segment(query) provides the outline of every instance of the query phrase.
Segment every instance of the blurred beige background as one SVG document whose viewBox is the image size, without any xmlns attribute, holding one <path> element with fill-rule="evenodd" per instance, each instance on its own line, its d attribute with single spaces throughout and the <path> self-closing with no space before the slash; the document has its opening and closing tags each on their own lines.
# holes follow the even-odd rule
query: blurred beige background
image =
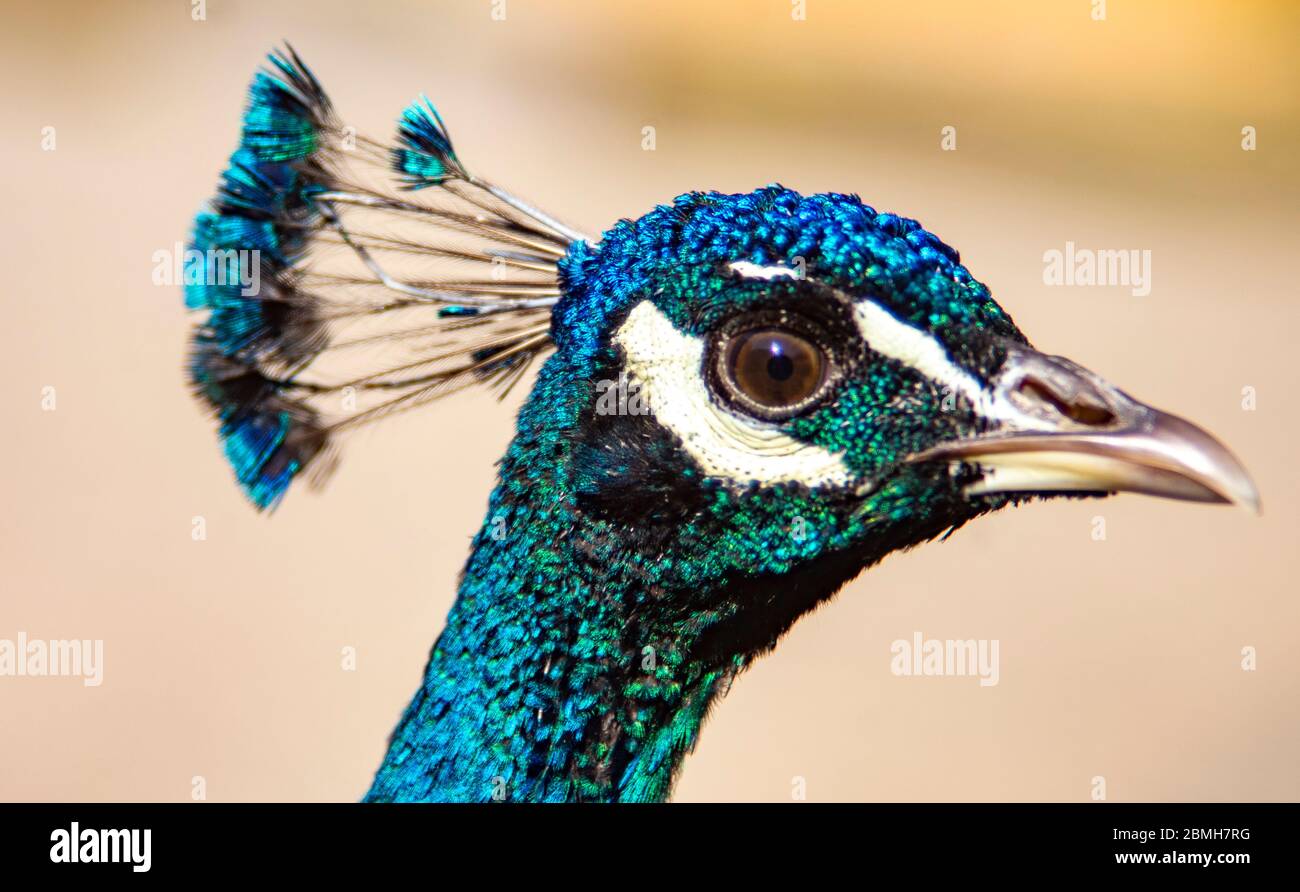
<svg viewBox="0 0 1300 892">
<path fill-rule="evenodd" d="M 187 0 L 149 2 L 3 3 L 5 125 L 0 131 L 6 295 L 0 303 L 3 491 L 0 537 L 0 638 L 103 638 L 104 684 L 92 689 L 71 678 L 0 678 L 0 800 L 189 800 L 193 776 L 205 777 L 209 800 L 352 800 L 363 793 L 442 622 L 522 392 L 504 406 L 468 394 L 353 436 L 327 492 L 294 491 L 272 519 L 244 504 L 180 372 L 189 325 L 178 289 L 152 284 L 153 253 L 183 238 L 236 141 L 245 86 L 267 49 L 290 38 L 361 132 L 387 136 L 401 107 L 423 89 L 440 105 L 463 157 L 548 210 L 593 231 L 695 187 L 742 191 L 776 180 L 802 191 L 854 191 L 874 206 L 917 217 L 953 245 L 1040 348 L 1078 359 L 1143 399 L 1192 418 L 1224 438 L 1254 472 L 1266 514 L 1137 498 L 1035 505 L 979 521 L 950 539 L 891 559 L 852 584 L 737 683 L 710 721 L 677 789 L 677 800 L 791 800 L 792 778 L 805 778 L 809 800 L 1087 800 L 1099 775 L 1111 800 L 1300 799 L 1300 646 L 1296 385 L 1300 15 L 1290 3 L 1116 2 L 1095 22 L 1088 2 L 874 3 L 807 0 L 807 21 L 793 21 L 789 0 L 603 3 L 508 0 L 506 21 L 493 21 L 491 2 L 211 2 L 198 23 Z M 889 673 L 890 642 L 912 636 L 999 639 L 1001 683 L 984 689 L 972 678 L 897 678 Z M 1045 287 L 1042 254 L 1065 245 L 1151 250 L 1153 289 Z M 943 126 L 957 127 L 958 150 L 940 151 Z M 357 648 L 357 671 L 340 670 L 341 648 Z M 1257 127 L 1258 150 L 1241 150 L 1244 125 Z M 206 517 L 208 540 L 191 541 L 193 516 Z M 1258 670 L 1241 670 L 1242 648 L 1257 648 Z M 657 128 L 657 150 L 641 150 L 642 127 Z M 56 388 L 57 410 L 41 411 L 42 388 Z M 1257 410 L 1242 410 L 1242 387 L 1256 387 Z M 56 150 L 41 151 L 44 126 L 56 127 Z M 1106 518 L 1106 541 L 1091 538 L 1095 516 Z"/>
</svg>

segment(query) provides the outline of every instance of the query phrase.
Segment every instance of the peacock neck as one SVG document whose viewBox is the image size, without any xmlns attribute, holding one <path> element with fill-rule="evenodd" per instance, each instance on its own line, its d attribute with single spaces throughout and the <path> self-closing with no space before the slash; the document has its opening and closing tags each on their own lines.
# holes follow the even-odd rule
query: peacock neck
<svg viewBox="0 0 1300 892">
<path fill-rule="evenodd" d="M 561 506 L 508 507 L 497 496 L 464 571 L 456 603 L 432 651 L 423 684 L 402 719 L 368 797 L 373 800 L 537 801 L 592 800 L 655 801 L 667 798 L 680 761 L 693 746 L 708 707 L 746 661 L 742 654 L 701 652 L 702 634 L 710 623 L 678 598 L 644 578 L 613 541 L 602 541 L 589 526 L 567 523 Z"/>
</svg>

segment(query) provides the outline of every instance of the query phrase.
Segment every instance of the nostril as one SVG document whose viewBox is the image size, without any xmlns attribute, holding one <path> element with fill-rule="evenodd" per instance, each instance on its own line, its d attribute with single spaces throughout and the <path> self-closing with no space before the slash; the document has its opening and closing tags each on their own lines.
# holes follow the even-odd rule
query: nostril
<svg viewBox="0 0 1300 892">
<path fill-rule="evenodd" d="M 1063 399 L 1049 387 L 1031 378 L 1026 378 L 1016 387 L 1019 392 L 1037 401 L 1050 405 L 1063 416 L 1077 423 L 1089 426 L 1105 426 L 1114 422 L 1117 418 L 1110 409 L 1103 405 L 1076 398 L 1072 400 Z"/>
</svg>

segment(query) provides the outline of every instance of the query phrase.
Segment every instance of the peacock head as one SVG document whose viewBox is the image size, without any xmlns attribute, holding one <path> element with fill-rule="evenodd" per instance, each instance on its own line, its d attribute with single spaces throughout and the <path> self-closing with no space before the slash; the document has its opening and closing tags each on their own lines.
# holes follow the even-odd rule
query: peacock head
<svg viewBox="0 0 1300 892">
<path fill-rule="evenodd" d="M 1242 466 L 1210 434 L 1150 407 L 1067 359 L 1037 352 L 953 250 L 913 220 L 874 211 L 853 195 L 803 195 L 774 185 L 748 194 L 693 193 L 611 229 L 596 244 L 577 242 L 560 265 L 564 294 L 552 313 L 557 366 L 584 383 L 576 446 L 569 455 L 574 488 L 585 515 L 621 528 L 619 541 L 645 559 L 689 574 L 688 584 L 807 570 L 846 578 L 886 553 L 934 537 L 985 512 L 1025 498 L 1130 491 L 1193 500 L 1258 506 L 1256 491 Z"/>
<path fill-rule="evenodd" d="M 532 537 L 486 548 L 546 548 L 553 535 L 583 544 L 565 553 L 638 576 L 637 587 L 678 594 L 696 608 L 725 589 L 736 614 L 755 597 L 780 608 L 766 635 L 884 554 L 941 534 L 984 512 L 1028 497 L 1125 491 L 1258 507 L 1257 492 L 1243 468 L 1218 441 L 1191 424 L 1146 406 L 1069 360 L 1038 353 L 949 247 L 912 220 L 876 211 L 849 194 L 802 195 L 774 185 L 748 194 L 690 193 L 590 239 L 467 170 L 434 106 L 422 99 L 405 109 L 392 146 L 350 134 L 309 69 L 289 49 L 254 79 L 240 143 L 214 202 L 196 221 L 186 303 L 210 313 L 195 329 L 190 370 L 193 387 L 220 419 L 223 447 L 247 495 L 261 508 L 275 507 L 297 475 L 332 469 L 333 442 L 343 432 L 475 384 L 514 386 L 533 360 L 551 352 L 524 407 L 488 515 L 489 524 L 513 513 Z M 392 357 L 380 369 L 345 363 L 374 346 Z M 790 599 L 745 588 L 783 573 Z M 254 294 L 238 286 L 251 270 L 261 284 Z"/>
<path fill-rule="evenodd" d="M 713 699 L 799 617 L 872 562 L 1018 499 L 1125 491 L 1258 507 L 1258 494 L 1242 466 L 1201 428 L 1146 406 L 1070 360 L 1038 353 L 949 247 L 914 221 L 873 210 L 851 195 L 802 195 L 774 185 L 748 194 L 691 193 L 590 239 L 462 164 L 440 115 L 425 98 L 405 108 L 392 143 L 363 137 L 341 121 L 316 77 L 288 47 L 253 79 L 239 143 L 212 203 L 197 216 L 185 264 L 186 306 L 206 313 L 193 331 L 189 381 L 217 420 L 223 449 L 245 494 L 260 509 L 274 509 L 299 475 L 318 481 L 335 466 L 337 440 L 349 431 L 473 386 L 512 388 L 535 360 L 547 357 L 521 410 L 447 624 L 368 799 L 494 799 L 504 783 L 521 799 L 664 799 Z"/>
</svg>

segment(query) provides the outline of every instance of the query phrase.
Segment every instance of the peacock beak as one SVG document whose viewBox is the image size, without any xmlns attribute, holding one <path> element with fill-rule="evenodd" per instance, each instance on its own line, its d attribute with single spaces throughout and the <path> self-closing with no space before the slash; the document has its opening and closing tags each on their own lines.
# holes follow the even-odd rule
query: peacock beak
<svg viewBox="0 0 1300 892">
<path fill-rule="evenodd" d="M 1259 514 L 1261 505 L 1258 490 L 1245 468 L 1219 440 L 1191 422 L 1141 403 L 1093 373 L 1062 357 L 1043 355 L 1018 345 L 1011 348 L 995 383 L 986 413 L 994 419 L 988 435 L 939 444 L 911 457 L 912 461 L 944 460 L 978 465 L 983 475 L 965 490 L 970 495 L 1004 492 L 1131 492 L 1192 501 L 1238 504 Z"/>
</svg>

